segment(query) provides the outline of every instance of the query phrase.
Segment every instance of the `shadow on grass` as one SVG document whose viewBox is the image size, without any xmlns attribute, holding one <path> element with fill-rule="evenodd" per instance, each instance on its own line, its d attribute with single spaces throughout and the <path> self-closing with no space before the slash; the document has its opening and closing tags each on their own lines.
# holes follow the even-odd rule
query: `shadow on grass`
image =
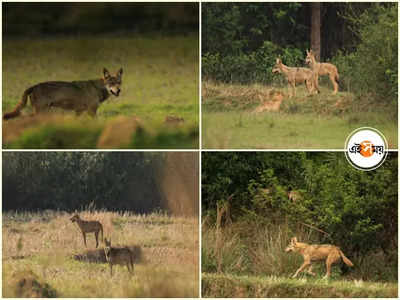
<svg viewBox="0 0 400 300">
<path fill-rule="evenodd" d="M 103 247 L 102 249 L 88 250 L 86 251 L 81 254 L 75 254 L 73 255 L 73 259 L 80 261 L 92 263 L 107 263 Z M 143 255 L 141 247 L 136 245 L 131 245 L 133 246 L 125 246 L 131 251 L 132 251 L 134 258 L 134 263 L 139 263 L 143 261 Z"/>
</svg>

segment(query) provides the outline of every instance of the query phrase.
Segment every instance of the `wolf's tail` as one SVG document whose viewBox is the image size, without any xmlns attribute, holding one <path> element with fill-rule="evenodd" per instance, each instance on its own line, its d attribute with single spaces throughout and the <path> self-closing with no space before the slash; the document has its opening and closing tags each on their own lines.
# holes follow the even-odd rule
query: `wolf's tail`
<svg viewBox="0 0 400 300">
<path fill-rule="evenodd" d="M 347 258 L 341 250 L 339 250 L 340 255 L 342 259 L 345 264 L 351 267 L 352 266 L 354 266 L 352 262 Z"/>
<path fill-rule="evenodd" d="M 32 93 L 33 89 L 33 87 L 27 89 L 24 93 L 21 100 L 16 106 L 12 112 L 6 113 L 3 115 L 3 119 L 5 120 L 9 119 L 14 118 L 20 115 L 20 111 L 26 106 L 28 100 L 28 96 Z"/>
</svg>

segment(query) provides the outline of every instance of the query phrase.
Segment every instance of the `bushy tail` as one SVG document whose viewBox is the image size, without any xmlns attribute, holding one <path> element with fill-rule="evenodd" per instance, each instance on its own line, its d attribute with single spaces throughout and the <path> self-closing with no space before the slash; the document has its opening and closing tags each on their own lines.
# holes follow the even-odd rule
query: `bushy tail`
<svg viewBox="0 0 400 300">
<path fill-rule="evenodd" d="M 352 262 L 347 258 L 341 250 L 339 250 L 340 255 L 342 258 L 343 262 L 347 265 L 351 267 L 352 266 L 354 266 Z"/>
<path fill-rule="evenodd" d="M 13 111 L 12 111 L 3 115 L 3 119 L 5 120 L 9 119 L 14 118 L 20 115 L 20 111 L 25 107 L 27 103 L 28 97 L 32 92 L 33 91 L 33 87 L 27 89 L 24 93 L 21 100 L 16 106 Z"/>
<path fill-rule="evenodd" d="M 338 84 L 339 82 L 339 76 L 338 72 L 336 72 L 335 76 L 335 80 Z"/>
</svg>

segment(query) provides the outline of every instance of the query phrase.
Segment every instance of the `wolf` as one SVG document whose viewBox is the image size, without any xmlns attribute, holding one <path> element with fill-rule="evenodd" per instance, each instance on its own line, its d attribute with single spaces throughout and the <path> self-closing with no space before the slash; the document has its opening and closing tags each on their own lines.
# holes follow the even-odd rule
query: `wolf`
<svg viewBox="0 0 400 300">
<path fill-rule="evenodd" d="M 23 93 L 22 99 L 16 106 L 13 111 L 4 114 L 2 119 L 7 120 L 19 116 L 22 110 L 27 104 L 29 98 L 35 114 L 48 111 L 53 107 L 56 107 L 68 110 L 73 110 L 78 116 L 86 110 L 90 116 L 94 117 L 100 104 L 112 95 L 118 97 L 120 93 L 121 81 L 123 71 L 122 68 L 113 77 L 105 67 L 103 70 L 103 78 L 93 80 L 65 82 L 61 81 L 52 81 L 40 83 L 29 88 Z"/>
<path fill-rule="evenodd" d="M 334 90 L 333 94 L 336 94 L 338 92 L 338 88 L 339 74 L 336 66 L 330 63 L 323 63 L 317 62 L 314 54 L 312 50 L 308 51 L 307 49 L 306 51 L 306 63 L 310 65 L 312 70 L 313 70 L 313 82 L 314 86 L 318 89 L 318 80 L 319 76 L 328 75 L 333 85 Z"/>
<path fill-rule="evenodd" d="M 309 93 L 313 92 L 313 84 L 312 75 L 313 73 L 311 69 L 305 68 L 289 67 L 283 64 L 280 58 L 276 58 L 276 63 L 272 70 L 272 73 L 282 73 L 286 76 L 289 86 L 291 86 L 293 91 L 294 96 L 295 94 L 295 87 L 296 83 L 305 83 L 306 86 Z"/>
<path fill-rule="evenodd" d="M 294 278 L 302 271 L 307 268 L 307 272 L 315 277 L 315 273 L 312 272 L 312 261 L 318 261 L 325 260 L 327 269 L 327 272 L 324 278 L 329 278 L 331 271 L 331 265 L 342 259 L 345 264 L 349 266 L 353 266 L 353 264 L 343 253 L 339 247 L 332 245 L 328 244 L 320 245 L 311 245 L 304 243 L 298 242 L 296 237 L 293 237 L 285 250 L 287 252 L 291 251 L 300 253 L 303 256 L 304 262 L 292 277 Z"/>
<path fill-rule="evenodd" d="M 122 265 L 126 265 L 130 274 L 133 274 L 134 268 L 134 263 L 133 265 L 134 257 L 133 252 L 128 248 L 127 247 L 121 248 L 111 247 L 111 237 L 109 241 L 105 237 L 105 244 L 104 251 L 106 258 L 107 262 L 109 263 L 110 269 L 110 274 L 112 277 L 112 269 L 113 265 L 117 264 Z"/>
<path fill-rule="evenodd" d="M 75 214 L 74 216 L 70 218 L 70 219 L 72 223 L 76 222 L 78 225 L 82 233 L 84 241 L 85 246 L 87 247 L 86 240 L 86 233 L 89 233 L 94 232 L 96 240 L 96 249 L 98 246 L 98 236 L 100 231 L 101 233 L 101 241 L 103 241 L 103 228 L 102 224 L 98 221 L 86 221 L 81 219 L 78 214 Z"/>
</svg>

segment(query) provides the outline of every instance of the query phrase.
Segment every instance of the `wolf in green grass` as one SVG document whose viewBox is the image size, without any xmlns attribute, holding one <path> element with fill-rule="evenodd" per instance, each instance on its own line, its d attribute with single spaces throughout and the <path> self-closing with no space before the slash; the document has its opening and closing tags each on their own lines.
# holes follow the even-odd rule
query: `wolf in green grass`
<svg viewBox="0 0 400 300">
<path fill-rule="evenodd" d="M 93 80 L 65 82 L 61 81 L 52 81 L 40 83 L 29 88 L 23 94 L 22 99 L 12 111 L 4 114 L 3 120 L 14 118 L 20 115 L 21 111 L 27 104 L 29 98 L 35 114 L 48 111 L 54 107 L 75 111 L 77 115 L 87 111 L 90 116 L 95 116 L 99 105 L 111 95 L 118 97 L 121 90 L 120 88 L 122 83 L 121 77 L 123 72 L 122 68 L 117 72 L 115 76 L 111 75 L 105 67 L 103 70 L 103 78 Z"/>
</svg>

